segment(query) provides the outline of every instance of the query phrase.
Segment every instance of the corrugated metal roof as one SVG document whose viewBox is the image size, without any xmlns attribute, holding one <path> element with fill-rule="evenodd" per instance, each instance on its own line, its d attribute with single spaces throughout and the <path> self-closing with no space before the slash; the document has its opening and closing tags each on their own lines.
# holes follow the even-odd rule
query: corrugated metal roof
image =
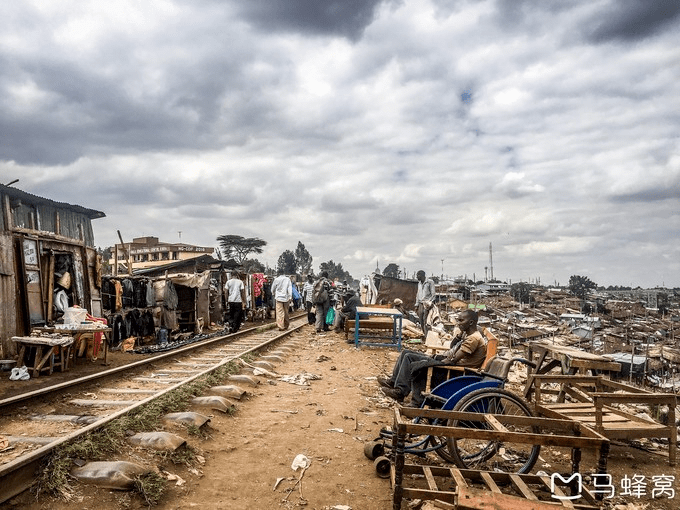
<svg viewBox="0 0 680 510">
<path fill-rule="evenodd" d="M 77 205 L 59 202 L 32 194 L 13 187 L 0 184 L 0 193 L 6 194 L 10 197 L 19 199 L 23 202 L 30 204 L 46 204 L 80 213 L 92 219 L 102 218 L 106 216 L 104 212 L 87 208 Z"/>
</svg>

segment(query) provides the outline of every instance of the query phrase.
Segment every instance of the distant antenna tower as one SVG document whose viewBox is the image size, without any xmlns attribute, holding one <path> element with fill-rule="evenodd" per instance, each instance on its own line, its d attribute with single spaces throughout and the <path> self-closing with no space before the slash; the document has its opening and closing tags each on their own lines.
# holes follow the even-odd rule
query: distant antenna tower
<svg viewBox="0 0 680 510">
<path fill-rule="evenodd" d="M 181 237 L 182 231 L 178 231 L 179 240 L 181 243 Z"/>
<path fill-rule="evenodd" d="M 492 249 L 492 244 L 490 241 L 489 248 L 489 260 L 490 276 L 490 280 L 492 280 L 494 279 L 493 274 L 493 268 Z"/>
</svg>

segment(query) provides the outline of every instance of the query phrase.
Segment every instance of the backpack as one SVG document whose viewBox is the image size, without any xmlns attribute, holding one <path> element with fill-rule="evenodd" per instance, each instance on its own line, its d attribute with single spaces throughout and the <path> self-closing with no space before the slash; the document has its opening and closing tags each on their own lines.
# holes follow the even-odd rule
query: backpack
<svg viewBox="0 0 680 510">
<path fill-rule="evenodd" d="M 327 282 L 323 277 L 315 283 L 312 294 L 312 300 L 314 304 L 322 304 L 328 301 L 329 297 L 328 290 L 329 286 Z"/>
</svg>

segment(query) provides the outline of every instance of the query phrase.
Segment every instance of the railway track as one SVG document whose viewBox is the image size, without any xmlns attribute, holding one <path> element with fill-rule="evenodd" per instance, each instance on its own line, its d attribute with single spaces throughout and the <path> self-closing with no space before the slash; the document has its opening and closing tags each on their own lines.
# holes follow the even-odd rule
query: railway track
<svg viewBox="0 0 680 510">
<path fill-rule="evenodd" d="M 0 451 L 0 504 L 29 488 L 44 458 L 56 448 L 103 427 L 114 420 L 153 402 L 220 369 L 238 358 L 274 347 L 288 338 L 290 334 L 308 324 L 304 315 L 292 318 L 291 327 L 285 332 L 263 327 L 250 328 L 237 333 L 209 339 L 127 365 L 0 401 L 0 435 L 8 439 L 9 445 Z M 254 361 L 250 364 L 266 370 L 274 368 L 264 356 L 258 361 Z"/>
</svg>

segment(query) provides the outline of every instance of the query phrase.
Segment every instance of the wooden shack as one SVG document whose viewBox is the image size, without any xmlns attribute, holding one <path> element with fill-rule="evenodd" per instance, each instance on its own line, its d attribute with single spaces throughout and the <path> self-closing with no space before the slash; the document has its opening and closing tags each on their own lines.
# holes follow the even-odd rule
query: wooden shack
<svg viewBox="0 0 680 510">
<path fill-rule="evenodd" d="M 198 325 L 208 326 L 211 322 L 218 323 L 222 321 L 224 300 L 223 289 L 227 277 L 227 273 L 240 267 L 233 259 L 226 261 L 215 259 L 207 254 L 197 257 L 150 268 L 135 270 L 134 275 L 144 276 L 156 279 L 162 279 L 167 278 L 172 280 L 178 294 L 179 302 L 177 311 L 180 329 L 187 331 L 200 329 Z"/>
<path fill-rule="evenodd" d="M 91 220 L 106 217 L 103 212 L 40 197 L 9 186 L 0 185 L 0 213 L 2 220 L 0 227 L 0 342 L 2 347 L 1 358 L 10 358 L 16 355 L 11 336 L 27 336 L 32 327 L 45 325 L 56 320 L 65 306 L 81 306 L 97 316 L 101 313 L 101 261 L 96 252 Z"/>
</svg>

